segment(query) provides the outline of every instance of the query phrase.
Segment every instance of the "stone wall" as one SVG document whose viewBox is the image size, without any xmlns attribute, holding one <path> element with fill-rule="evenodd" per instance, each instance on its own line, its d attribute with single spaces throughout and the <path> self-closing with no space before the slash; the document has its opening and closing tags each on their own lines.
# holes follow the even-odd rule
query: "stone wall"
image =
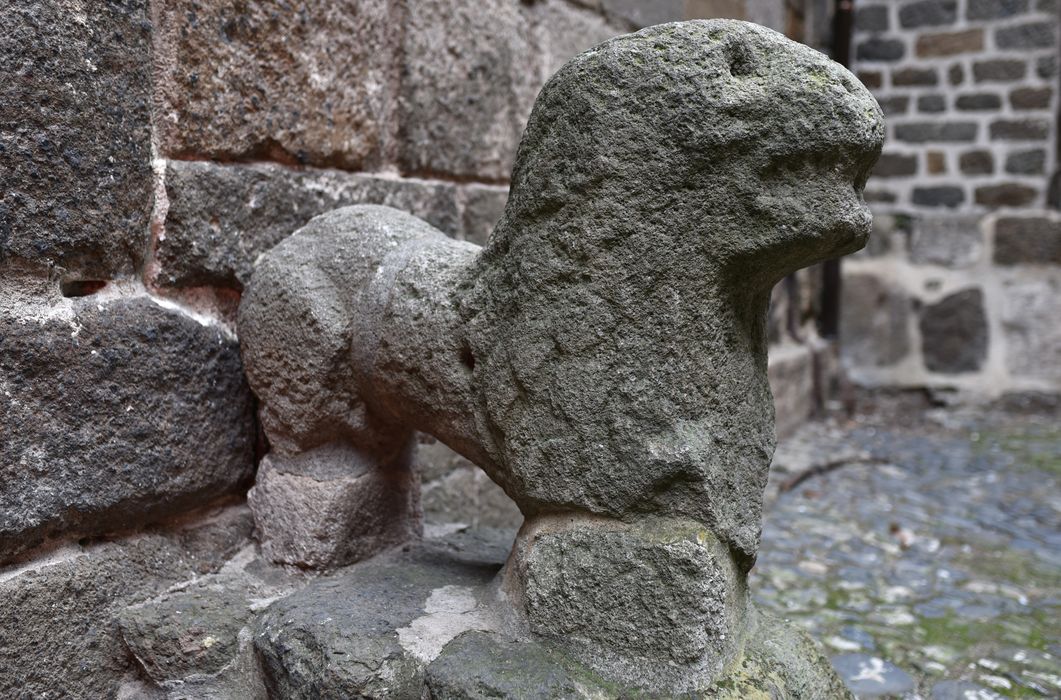
<svg viewBox="0 0 1061 700">
<path fill-rule="evenodd" d="M 1061 225 L 1054 209 L 1057 205 L 1058 3 L 1051 0 L 909 0 L 879 3 L 866 1 L 858 4 L 854 40 L 854 70 L 875 93 L 888 119 L 888 142 L 865 192 L 876 213 L 876 234 L 868 249 L 845 264 L 841 350 L 852 377 L 863 384 L 955 388 L 979 395 L 995 395 L 1009 391 L 1061 391 L 1061 343 L 1059 339 L 1061 272 Z"/>
</svg>

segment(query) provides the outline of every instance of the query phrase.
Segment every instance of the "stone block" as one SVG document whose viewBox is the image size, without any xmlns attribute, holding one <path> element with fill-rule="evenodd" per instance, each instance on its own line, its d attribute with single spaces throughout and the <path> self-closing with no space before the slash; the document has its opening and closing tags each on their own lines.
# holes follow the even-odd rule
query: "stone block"
<svg viewBox="0 0 1061 700">
<path fill-rule="evenodd" d="M 499 569 L 512 543 L 512 534 L 494 531 L 481 536 L 458 534 L 441 541 L 413 542 L 404 550 L 393 550 L 334 575 L 320 578 L 301 590 L 271 605 L 255 622 L 254 643 L 267 684 L 274 696 L 294 700 L 318 698 L 424 698 L 424 667 L 440 655 L 446 644 L 468 630 L 488 631 L 499 625 L 486 606 L 497 594 L 486 588 Z"/>
<path fill-rule="evenodd" d="M 1034 275 L 1026 274 L 1017 279 L 1009 280 L 1003 285 L 1001 310 L 1003 335 L 1005 340 L 1006 365 L 1010 372 L 1017 376 L 1052 381 L 1061 380 L 1061 326 L 1056 322 L 1061 316 L 1061 282 L 1056 273 Z"/>
<path fill-rule="evenodd" d="M 902 5 L 899 10 L 899 23 L 902 28 L 913 28 L 925 26 L 937 26 L 955 23 L 957 16 L 957 0 L 920 0 Z"/>
<path fill-rule="evenodd" d="M 252 522 L 246 507 L 235 507 L 215 514 L 200 523 L 179 529 L 153 530 L 124 539 L 81 545 L 71 544 L 19 569 L 6 571 L 0 582 L 4 622 L 0 627 L 0 696 L 7 698 L 117 698 L 124 677 L 138 674 L 137 663 L 129 654 L 113 620 L 124 607 L 156 595 L 177 584 L 216 571 L 223 563 L 251 542 Z"/>
<path fill-rule="evenodd" d="M 399 80 L 397 3 L 393 0 L 349 0 L 303 4 L 296 10 L 280 0 L 249 0 L 236 6 L 221 0 L 174 0 L 159 8 L 156 32 L 156 126 L 162 156 L 186 159 L 262 160 L 368 169 L 384 162 L 395 122 L 396 86 Z"/>
<path fill-rule="evenodd" d="M 944 153 L 939 151 L 928 151 L 925 155 L 926 170 L 928 174 L 941 174 L 946 172 L 946 157 Z"/>
<path fill-rule="evenodd" d="M 909 67 L 892 71 L 892 86 L 901 87 L 932 86 L 938 84 L 939 80 L 937 71 L 933 68 L 922 68 Z"/>
<path fill-rule="evenodd" d="M 1047 109 L 1050 107 L 1053 96 L 1053 89 L 1050 87 L 1035 88 L 1031 87 L 1024 87 L 1011 91 L 1009 96 L 1012 107 L 1018 110 Z"/>
<path fill-rule="evenodd" d="M 905 54 L 905 45 L 901 40 L 872 37 L 857 44 L 856 51 L 856 58 L 860 61 L 875 61 L 892 62 L 900 60 Z"/>
<path fill-rule="evenodd" d="M 1037 265 L 1061 265 L 1061 221 L 1043 217 L 1008 217 L 999 219 L 995 224 L 994 263 L 1002 265 L 1030 264 Z"/>
<path fill-rule="evenodd" d="M 702 526 L 692 521 L 651 519 L 632 525 L 567 516 L 539 519 L 531 530 L 522 529 L 505 575 L 518 578 L 523 596 L 521 603 L 532 633 L 572 652 L 587 658 L 584 662 L 599 673 L 645 689 L 665 685 L 691 692 L 697 681 L 689 666 L 716 674 L 737 656 L 739 645 L 737 631 L 746 613 L 747 591 L 727 548 Z M 645 592 L 667 590 L 667 601 L 661 606 Z M 621 657 L 642 660 L 635 667 L 620 664 Z M 680 665 L 671 669 L 664 659 Z"/>
<path fill-rule="evenodd" d="M 420 485 L 416 470 L 379 468 L 352 449 L 339 446 L 323 446 L 294 457 L 266 456 L 260 466 L 255 484 L 248 494 L 248 502 L 254 514 L 264 557 L 276 563 L 314 569 L 332 568 L 360 560 L 389 546 L 401 543 L 422 533 L 421 514 L 419 505 Z"/>
<path fill-rule="evenodd" d="M 934 94 L 924 95 L 918 97 L 917 104 L 918 111 L 924 113 L 937 113 L 946 110 L 946 101 L 944 95 Z"/>
<path fill-rule="evenodd" d="M 1021 80 L 1025 77 L 1027 70 L 1027 61 L 1016 59 L 993 59 L 989 60 L 973 62 L 973 77 L 976 82 L 1005 82 Z"/>
<path fill-rule="evenodd" d="M 168 161 L 164 174 L 169 205 L 164 224 L 164 232 L 157 244 L 157 284 L 176 287 L 219 286 L 240 290 L 251 276 L 254 259 L 316 216 L 341 206 L 361 203 L 384 204 L 416 214 L 452 236 L 462 229 L 455 198 L 456 187 L 449 183 L 330 171 L 296 170 L 276 165 L 223 165 L 201 162 Z"/>
<path fill-rule="evenodd" d="M 916 41 L 915 50 L 918 57 L 926 58 L 948 56 L 964 53 L 978 52 L 984 50 L 984 34 L 982 29 L 971 29 L 958 32 L 934 33 L 921 34 Z"/>
<path fill-rule="evenodd" d="M 416 464 L 421 476 L 424 519 L 428 526 L 444 523 L 462 523 L 475 528 L 484 527 L 518 529 L 524 518 L 515 503 L 477 466 L 430 436 L 422 435 L 416 456 Z"/>
<path fill-rule="evenodd" d="M 954 102 L 957 109 L 965 111 L 988 111 L 1001 109 L 1002 101 L 999 95 L 992 93 L 975 93 L 969 94 L 959 95 Z"/>
<path fill-rule="evenodd" d="M 532 4 L 529 10 L 533 22 L 536 39 L 542 53 L 542 83 L 558 70 L 572 57 L 620 33 L 615 27 L 607 23 L 599 13 L 591 12 L 572 7 L 563 0 L 548 0 Z"/>
<path fill-rule="evenodd" d="M 151 31 L 147 0 L 104 3 L 87 11 L 82 2 L 25 0 L 5 3 L 0 8 L 0 125 L 0 260 L 18 258 L 56 267 L 79 279 L 108 279 L 135 271 L 143 257 L 152 202 L 150 90 L 151 86 Z"/>
<path fill-rule="evenodd" d="M 906 177 L 916 174 L 917 170 L 917 158 L 916 154 L 883 153 L 870 174 L 875 177 Z"/>
<path fill-rule="evenodd" d="M 965 76 L 965 68 L 959 63 L 955 63 L 948 68 L 947 75 L 949 84 L 956 86 L 963 83 Z"/>
<path fill-rule="evenodd" d="M 1017 183 L 1003 183 L 996 185 L 988 185 L 977 187 L 974 195 L 976 204 L 992 208 L 1005 207 L 1017 207 L 1026 206 L 1032 203 L 1039 193 L 1035 188 Z"/>
<path fill-rule="evenodd" d="M 1031 149 L 1029 150 L 1016 151 L 1008 154 L 1005 161 L 1005 170 L 1007 173 L 1028 175 L 1041 175 L 1045 173 L 1046 151 L 1042 149 Z"/>
<path fill-rule="evenodd" d="M 775 428 L 779 437 L 789 435 L 810 418 L 817 408 L 818 397 L 815 392 L 814 350 L 807 344 L 786 344 L 772 346 L 769 351 L 768 373 L 775 409 Z"/>
<path fill-rule="evenodd" d="M 1043 56 L 1037 59 L 1035 71 L 1037 76 L 1044 79 L 1048 79 L 1057 76 L 1058 72 L 1058 60 L 1057 56 L 1051 55 Z"/>
<path fill-rule="evenodd" d="M 857 31 L 876 32 L 883 32 L 888 30 L 890 25 L 889 20 L 889 10 L 888 6 L 883 4 L 871 5 L 860 5 L 857 8 L 855 20 L 855 27 Z"/>
<path fill-rule="evenodd" d="M 990 139 L 995 140 L 1006 140 L 1010 141 L 1029 140 L 1044 140 L 1049 137 L 1052 125 L 1051 121 L 1047 119 L 1021 119 L 1017 120 L 1001 119 L 992 122 L 989 127 Z"/>
<path fill-rule="evenodd" d="M 895 138 L 899 140 L 912 143 L 935 142 L 956 142 L 971 141 L 976 138 L 978 126 L 975 122 L 957 122 L 925 121 L 899 124 L 894 127 Z"/>
<path fill-rule="evenodd" d="M 878 99 L 878 103 L 886 117 L 905 114 L 908 109 L 910 98 L 908 95 L 896 95 Z"/>
<path fill-rule="evenodd" d="M 1026 12 L 1029 8 L 1029 0 L 968 0 L 966 15 L 969 20 L 983 20 L 998 19 L 1012 16 Z"/>
<path fill-rule="evenodd" d="M 686 0 L 656 0 L 652 2 L 644 2 L 640 0 L 601 0 L 601 6 L 607 15 L 626 23 L 632 27 L 639 28 L 687 19 L 686 14 Z M 720 8 L 709 8 L 714 11 Z"/>
<path fill-rule="evenodd" d="M 53 537 L 67 532 L 89 535 L 141 525 L 201 505 L 243 488 L 253 472 L 254 425 L 251 394 L 243 377 L 238 344 L 223 332 L 143 296 L 105 299 L 100 295 L 33 306 L 14 299 L 0 320 L 0 424 L 19 427 L 0 440 L 0 561 Z"/>
<path fill-rule="evenodd" d="M 409 6 L 403 41 L 404 61 L 400 93 L 400 164 L 405 173 L 418 175 L 438 173 L 496 181 L 507 181 L 519 141 L 542 77 L 541 59 L 531 41 L 530 22 L 520 5 L 503 0 L 473 1 L 421 0 Z"/>
<path fill-rule="evenodd" d="M 1051 48 L 1057 44 L 1057 20 L 1051 21 L 1034 22 L 1011 26 L 1001 27 L 995 30 L 995 44 L 1000 50 L 1013 49 L 1025 51 L 1038 48 Z"/>
<path fill-rule="evenodd" d="M 994 171 L 994 155 L 989 151 L 981 150 L 962 153 L 959 158 L 959 168 L 962 173 L 968 175 L 977 175 L 992 174 Z"/>
<path fill-rule="evenodd" d="M 461 211 L 462 230 L 461 237 L 467 240 L 484 246 L 503 213 L 508 197 L 508 187 L 471 184 L 459 188 L 457 195 Z"/>
<path fill-rule="evenodd" d="M 877 188 L 875 189 L 868 189 L 864 191 L 863 196 L 864 200 L 868 203 L 893 203 L 897 201 L 897 195 L 893 192 L 883 189 Z"/>
<path fill-rule="evenodd" d="M 948 295 L 938 302 L 924 306 L 919 319 L 922 357 L 926 368 L 930 371 L 945 374 L 965 373 L 979 371 L 987 357 L 989 334 L 987 319 L 983 304 L 983 294 L 979 288 L 973 288 Z"/>
<path fill-rule="evenodd" d="M 930 207 L 942 207 L 955 208 L 965 201 L 965 194 L 962 187 L 949 185 L 915 187 L 911 192 L 911 202 L 916 205 Z"/>
<path fill-rule="evenodd" d="M 859 367 L 884 367 L 896 364 L 909 352 L 910 343 L 907 325 L 910 303 L 903 292 L 883 279 L 872 274 L 854 273 L 844 275 L 842 291 L 840 345 L 841 357 L 847 364 Z"/>
<path fill-rule="evenodd" d="M 967 268 L 976 263 L 982 255 L 983 243 L 979 225 L 979 217 L 962 215 L 954 216 L 926 215 L 917 219 L 913 225 L 910 250 L 910 260 L 916 264 L 937 265 L 950 268 Z"/>
<path fill-rule="evenodd" d="M 857 77 L 867 88 L 874 89 L 879 89 L 882 85 L 882 74 L 878 71 L 860 71 L 857 73 Z"/>
</svg>

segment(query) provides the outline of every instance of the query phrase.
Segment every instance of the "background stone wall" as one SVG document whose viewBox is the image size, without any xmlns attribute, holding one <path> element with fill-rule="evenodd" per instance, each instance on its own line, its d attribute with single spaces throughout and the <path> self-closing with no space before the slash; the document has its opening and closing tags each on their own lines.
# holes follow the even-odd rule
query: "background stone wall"
<svg viewBox="0 0 1061 700">
<path fill-rule="evenodd" d="M 1058 3 L 1054 0 L 910 0 L 883 2 L 857 3 L 853 66 L 861 80 L 874 91 L 888 118 L 888 143 L 865 193 L 876 213 L 875 234 L 868 249 L 844 264 L 842 348 L 844 362 L 854 380 L 872 386 L 928 386 L 990 396 L 1012 391 L 1058 391 L 1061 387 L 1061 225 L 1058 215 Z"/>
</svg>

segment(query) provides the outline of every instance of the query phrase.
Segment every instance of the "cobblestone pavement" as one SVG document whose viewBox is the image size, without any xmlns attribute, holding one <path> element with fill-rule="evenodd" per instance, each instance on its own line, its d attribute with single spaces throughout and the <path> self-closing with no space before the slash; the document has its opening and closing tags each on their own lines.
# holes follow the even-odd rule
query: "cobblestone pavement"
<svg viewBox="0 0 1061 700">
<path fill-rule="evenodd" d="M 1061 419 L 1056 411 L 921 409 L 899 405 L 854 421 L 813 423 L 780 444 L 771 477 L 761 553 L 751 581 L 760 603 L 812 631 L 859 697 L 935 698 L 1061 697 Z"/>
</svg>

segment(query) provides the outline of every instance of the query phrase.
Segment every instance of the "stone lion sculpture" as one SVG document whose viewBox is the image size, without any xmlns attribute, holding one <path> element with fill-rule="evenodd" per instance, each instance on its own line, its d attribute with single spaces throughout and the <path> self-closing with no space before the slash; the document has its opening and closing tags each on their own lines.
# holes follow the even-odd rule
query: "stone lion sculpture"
<svg viewBox="0 0 1061 700">
<path fill-rule="evenodd" d="M 748 610 L 746 577 L 758 550 L 762 495 L 774 446 L 773 409 L 767 378 L 765 317 L 771 285 L 798 268 L 863 247 L 871 219 L 860 193 L 884 139 L 882 113 L 871 95 L 848 71 L 813 50 L 753 24 L 717 20 L 662 25 L 613 39 L 572 59 L 548 81 L 537 99 L 518 152 L 507 207 L 485 248 L 451 239 L 410 214 L 378 206 L 352 206 L 319 216 L 260 258 L 239 310 L 239 332 L 247 372 L 271 447 L 250 497 L 266 551 L 281 561 L 317 567 L 347 563 L 418 534 L 418 487 L 411 465 L 416 430 L 434 436 L 479 466 L 517 503 L 526 519 L 503 575 L 502 589 L 532 635 L 566 650 L 597 670 L 626 682 L 687 693 L 706 686 L 741 653 Z"/>
</svg>

